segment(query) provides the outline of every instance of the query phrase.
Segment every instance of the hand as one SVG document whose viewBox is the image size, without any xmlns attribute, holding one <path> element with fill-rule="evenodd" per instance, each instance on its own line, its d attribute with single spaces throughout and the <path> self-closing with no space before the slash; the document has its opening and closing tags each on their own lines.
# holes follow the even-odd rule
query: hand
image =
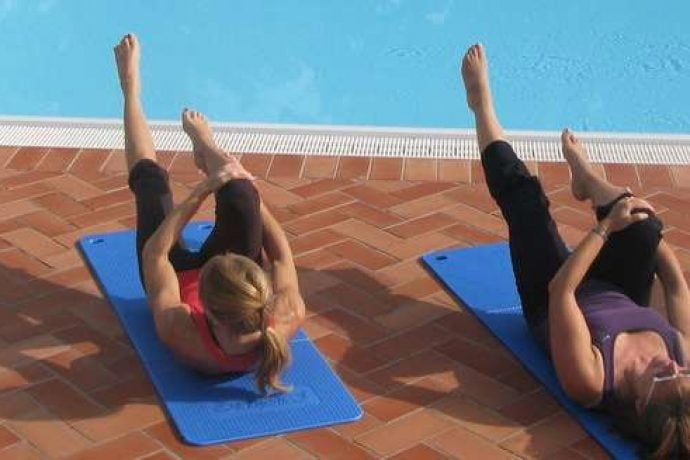
<svg viewBox="0 0 690 460">
<path fill-rule="evenodd" d="M 238 161 L 234 162 L 228 162 L 223 167 L 208 175 L 207 178 L 200 183 L 194 191 L 203 195 L 214 193 L 229 181 L 237 179 L 242 179 L 255 180 L 254 176 L 242 167 L 240 163 Z"/>
<path fill-rule="evenodd" d="M 634 197 L 626 197 L 617 202 L 606 219 L 609 223 L 608 229 L 613 232 L 622 230 L 631 224 L 637 222 L 647 219 L 650 215 L 654 215 L 654 208 L 647 201 Z"/>
</svg>

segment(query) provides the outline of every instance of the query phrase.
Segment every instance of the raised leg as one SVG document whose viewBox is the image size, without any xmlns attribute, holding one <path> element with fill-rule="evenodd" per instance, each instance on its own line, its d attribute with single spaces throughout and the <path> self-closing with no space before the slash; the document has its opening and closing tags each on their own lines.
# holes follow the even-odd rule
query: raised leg
<svg viewBox="0 0 690 460">
<path fill-rule="evenodd" d="M 254 178 L 241 164 L 236 156 L 222 150 L 215 142 L 211 128 L 206 117 L 200 112 L 188 109 L 184 109 L 182 113 L 182 125 L 185 132 L 189 137 L 193 144 L 194 161 L 197 167 L 207 175 L 212 174 L 220 169 L 230 170 L 238 176 L 242 176 L 252 179 Z"/>
<path fill-rule="evenodd" d="M 125 151 L 128 168 L 130 172 L 135 164 L 142 159 L 147 159 L 156 162 L 156 155 L 153 140 L 146 120 L 140 95 L 141 89 L 141 82 L 139 65 L 140 61 L 140 46 L 137 37 L 132 34 L 127 34 L 114 49 L 120 82 L 124 99 L 124 113 Z"/>
<path fill-rule="evenodd" d="M 141 270 L 141 255 L 146 241 L 156 230 L 173 206 L 173 201 L 167 172 L 158 165 L 152 137 L 146 121 L 140 97 L 141 85 L 139 69 L 140 47 L 136 36 L 128 33 L 114 49 L 120 82 L 123 93 L 124 102 L 125 153 L 129 173 L 128 184 L 135 196 L 137 215 L 137 225 L 136 246 L 140 275 L 143 281 Z M 184 270 L 198 267 L 199 258 L 193 253 L 182 248 L 176 243 L 170 254 L 170 259 L 176 270 Z"/>
<path fill-rule="evenodd" d="M 207 175 L 223 167 L 234 158 L 218 147 L 213 137 L 213 134 L 207 119 L 201 112 L 196 111 L 184 108 L 181 116 L 183 129 L 192 142 L 193 146 L 194 161 L 197 167 Z"/>
<path fill-rule="evenodd" d="M 260 213 L 260 197 L 252 182 L 246 179 L 233 179 L 223 186 L 215 195 L 216 204 L 214 229 L 204 243 L 200 251 L 202 259 L 205 261 L 216 255 L 228 252 L 239 254 L 260 262 L 262 243 L 262 223 Z M 203 172 L 209 175 L 220 169 L 232 169 L 244 176 L 251 176 L 244 169 L 235 156 L 228 154 L 218 147 L 213 138 L 212 131 L 205 116 L 199 112 L 185 109 L 182 114 L 183 128 L 193 142 L 195 163 Z"/>
<path fill-rule="evenodd" d="M 639 305 L 647 306 L 649 303 L 656 265 L 656 252 L 661 236 L 662 223 L 658 218 L 653 217 L 631 225 L 622 231 L 611 234 L 586 276 L 613 284 Z M 590 200 L 598 219 L 605 217 L 619 198 L 630 191 L 626 188 L 614 185 L 594 172 L 588 159 L 586 149 L 572 132 L 565 130 L 562 135 L 562 144 L 564 156 L 570 166 L 572 179 L 571 186 L 574 197 L 579 200 Z"/>
<path fill-rule="evenodd" d="M 626 188 L 614 185 L 595 173 L 589 161 L 585 147 L 579 140 L 571 130 L 567 129 L 563 131 L 561 138 L 563 154 L 570 167 L 571 173 L 571 189 L 574 197 L 578 200 L 583 201 L 588 199 L 591 201 L 594 208 L 604 206 L 628 191 Z"/>
<path fill-rule="evenodd" d="M 536 338 L 544 345 L 548 344 L 545 328 L 548 311 L 548 284 L 567 257 L 568 251 L 549 212 L 549 203 L 537 178 L 532 176 L 524 164 L 516 155 L 511 145 L 504 140 L 504 134 L 496 115 L 490 91 L 487 60 L 482 45 L 473 45 L 463 58 L 462 74 L 467 92 L 468 103 L 475 116 L 478 144 L 481 151 L 483 166 L 489 191 L 499 206 L 509 228 L 509 240 L 511 259 L 517 286 L 522 302 L 524 316 Z"/>
<path fill-rule="evenodd" d="M 467 94 L 468 105 L 475 115 L 475 123 L 480 153 L 484 151 L 493 141 L 504 140 L 504 133 L 496 115 L 491 92 L 488 71 L 488 63 L 483 46 L 479 43 L 470 47 L 462 61 L 461 72 Z"/>
</svg>

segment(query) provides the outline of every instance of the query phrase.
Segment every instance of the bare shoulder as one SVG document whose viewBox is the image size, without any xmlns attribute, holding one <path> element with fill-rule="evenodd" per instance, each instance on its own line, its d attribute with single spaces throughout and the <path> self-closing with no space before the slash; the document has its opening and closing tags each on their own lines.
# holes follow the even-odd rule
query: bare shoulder
<svg viewBox="0 0 690 460">
<path fill-rule="evenodd" d="M 597 406 L 602 400 L 604 393 L 605 372 L 603 356 L 598 348 L 592 345 L 592 352 L 594 356 L 594 361 L 595 365 L 591 374 L 584 380 L 583 384 L 582 391 L 579 395 L 579 403 L 585 407 L 591 408 Z"/>
<path fill-rule="evenodd" d="M 207 371 L 207 362 L 206 355 L 201 338 L 197 330 L 192 317 L 190 307 L 185 304 L 180 304 L 175 307 L 168 308 L 159 314 L 166 316 L 160 322 L 165 329 L 157 331 L 161 340 L 173 353 L 179 360 L 192 367 L 198 370 Z"/>
<path fill-rule="evenodd" d="M 600 403 L 604 393 L 604 388 L 605 374 L 603 357 L 598 347 L 591 345 L 591 359 L 589 366 L 569 366 L 562 370 L 559 376 L 559 379 L 564 390 L 571 398 L 579 404 L 585 407 L 593 407 Z"/>
</svg>

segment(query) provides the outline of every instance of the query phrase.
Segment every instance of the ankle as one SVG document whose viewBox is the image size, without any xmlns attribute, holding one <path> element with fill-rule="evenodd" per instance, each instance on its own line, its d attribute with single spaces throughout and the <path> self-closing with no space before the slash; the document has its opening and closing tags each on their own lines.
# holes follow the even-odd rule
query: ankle
<svg viewBox="0 0 690 460">
<path fill-rule="evenodd" d="M 201 149 L 201 153 L 207 166 L 210 171 L 214 171 L 223 167 L 229 161 L 227 155 L 223 151 L 216 147 L 206 146 Z"/>
<path fill-rule="evenodd" d="M 496 115 L 495 110 L 492 104 L 481 103 L 475 107 L 471 107 L 474 113 L 476 118 L 491 119 L 495 119 Z"/>
<path fill-rule="evenodd" d="M 133 88 L 123 88 L 123 95 L 125 103 L 129 105 L 142 105 L 139 91 Z"/>
<path fill-rule="evenodd" d="M 597 182 L 602 179 L 598 178 L 589 185 L 588 194 L 594 208 L 609 204 L 618 197 L 628 191 L 626 188 L 612 185 L 606 182 Z"/>
</svg>

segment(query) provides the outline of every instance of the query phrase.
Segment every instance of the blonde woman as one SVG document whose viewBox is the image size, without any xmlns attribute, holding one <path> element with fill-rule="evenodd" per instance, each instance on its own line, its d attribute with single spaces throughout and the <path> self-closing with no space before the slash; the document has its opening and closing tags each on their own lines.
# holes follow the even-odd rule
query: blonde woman
<svg viewBox="0 0 690 460">
<path fill-rule="evenodd" d="M 114 49 L 124 100 L 125 149 L 129 175 L 128 183 L 135 196 L 137 211 L 137 252 L 141 277 L 153 315 L 157 333 L 162 342 L 183 362 L 195 369 L 211 375 L 255 371 L 258 387 L 263 392 L 288 391 L 280 379 L 281 372 L 290 360 L 289 340 L 295 335 L 304 318 L 304 302 L 299 292 L 297 275 L 291 251 L 285 234 L 279 224 L 262 202 L 249 174 L 234 157 L 228 156 L 216 146 L 209 126 L 203 114 L 185 109 L 182 114 L 182 126 L 193 142 L 195 163 L 207 176 L 180 204 L 174 207 L 166 170 L 159 166 L 140 98 L 140 44 L 134 35 L 128 33 Z M 181 231 L 210 194 L 216 195 L 215 227 L 198 252 L 187 251 L 179 243 Z"/>
</svg>

